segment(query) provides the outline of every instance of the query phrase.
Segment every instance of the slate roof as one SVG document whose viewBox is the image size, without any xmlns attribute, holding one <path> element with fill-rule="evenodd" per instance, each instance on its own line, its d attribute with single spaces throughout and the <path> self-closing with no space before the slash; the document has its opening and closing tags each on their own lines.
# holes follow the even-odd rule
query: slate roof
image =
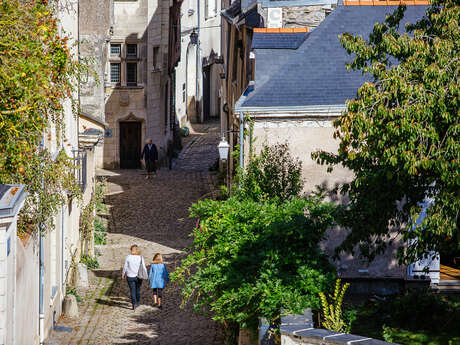
<svg viewBox="0 0 460 345">
<path fill-rule="evenodd" d="M 297 49 L 305 40 L 309 34 L 308 32 L 304 32 L 300 33 L 254 33 L 252 43 L 251 49 Z"/>
<path fill-rule="evenodd" d="M 240 15 L 242 11 L 241 10 L 241 1 L 239 0 L 234 0 L 229 7 L 221 11 L 221 13 L 224 17 L 226 19 L 230 21 L 232 21 Z"/>
<path fill-rule="evenodd" d="M 242 11 L 241 0 L 234 0 L 228 8 L 221 11 L 221 14 L 230 24 L 238 26 L 243 24 L 249 27 L 257 27 L 261 26 L 262 22 L 262 17 L 258 14 L 257 10 L 257 6 L 253 6 L 248 10 L 247 8 L 244 12 Z"/>
<path fill-rule="evenodd" d="M 257 2 L 257 0 L 241 0 L 241 8 L 244 13 L 246 11 Z"/>
<path fill-rule="evenodd" d="M 341 45 L 338 36 L 342 33 L 347 32 L 367 38 L 376 22 L 383 22 L 387 14 L 392 13 L 398 6 L 338 6 L 308 37 L 297 50 L 281 49 L 255 49 L 256 72 L 255 89 L 243 102 L 242 107 L 276 107 L 330 105 L 343 105 L 347 99 L 353 99 L 359 87 L 370 78 L 359 71 L 347 71 L 345 64 L 353 60 Z M 400 27 L 405 28 L 404 24 L 408 22 L 414 23 L 425 15 L 428 6 L 417 5 L 407 7 L 404 18 Z"/>
</svg>

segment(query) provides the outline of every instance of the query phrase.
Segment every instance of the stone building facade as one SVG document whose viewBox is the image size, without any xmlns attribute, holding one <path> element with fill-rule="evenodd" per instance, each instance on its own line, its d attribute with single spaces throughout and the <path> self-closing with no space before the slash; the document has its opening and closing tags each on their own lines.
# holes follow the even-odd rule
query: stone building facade
<svg viewBox="0 0 460 345">
<path fill-rule="evenodd" d="M 290 5 L 288 0 L 283 7 L 263 7 L 270 5 L 270 2 L 260 2 L 258 5 L 258 11 L 264 19 L 265 25 L 270 28 L 282 27 L 283 28 L 303 28 L 307 27 L 311 30 L 317 27 L 336 6 L 336 2 L 326 0 L 321 4 L 313 4 L 305 0 L 303 5 L 297 2 L 297 5 Z M 277 14 L 281 15 L 278 18 Z"/>
<path fill-rule="evenodd" d="M 182 48 L 179 62 L 176 72 L 176 112 L 179 123 L 183 126 L 190 122 L 202 122 L 210 118 L 218 117 L 220 113 L 220 98 L 219 90 L 221 69 L 220 65 L 221 47 L 221 2 L 214 0 L 184 0 L 181 7 L 181 15 L 180 40 Z M 195 32 L 198 42 L 192 44 L 190 35 Z"/>
<path fill-rule="evenodd" d="M 104 166 L 108 168 L 140 168 L 140 154 L 144 143 L 147 138 L 151 138 L 159 150 L 160 159 L 166 155 L 168 142 L 172 139 L 174 118 L 171 113 L 173 98 L 170 93 L 174 83 L 174 79 L 168 68 L 169 41 L 170 29 L 169 22 L 170 8 L 174 2 L 163 0 L 150 1 L 146 0 L 123 1 L 113 0 L 113 18 L 107 64 L 108 86 L 106 95 L 105 114 L 105 121 L 107 125 L 104 142 Z"/>
<path fill-rule="evenodd" d="M 105 86 L 107 86 L 107 55 L 110 39 L 110 29 L 113 19 L 113 4 L 112 0 L 79 0 L 79 8 L 80 12 L 79 19 L 79 56 L 81 61 L 88 64 L 91 69 L 86 75 L 82 76 L 80 87 L 80 105 L 81 111 L 79 121 L 79 132 L 86 137 L 91 134 L 98 140 L 92 144 L 91 153 L 94 157 L 96 166 L 100 168 L 103 166 L 103 135 L 105 127 Z"/>
</svg>

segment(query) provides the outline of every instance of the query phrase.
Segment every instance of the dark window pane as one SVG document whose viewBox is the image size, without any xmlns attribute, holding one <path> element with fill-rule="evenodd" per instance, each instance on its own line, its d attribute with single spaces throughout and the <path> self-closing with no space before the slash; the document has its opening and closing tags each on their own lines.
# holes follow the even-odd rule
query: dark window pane
<svg viewBox="0 0 460 345">
<path fill-rule="evenodd" d="M 159 57 L 159 47 L 153 47 L 153 55 L 152 59 L 153 61 L 153 65 L 154 69 L 158 69 L 160 68 L 158 59 Z"/>
<path fill-rule="evenodd" d="M 127 57 L 137 57 L 137 44 L 127 44 Z"/>
<path fill-rule="evenodd" d="M 111 44 L 110 47 L 110 54 L 113 56 L 120 56 L 121 52 L 121 44 Z"/>
<path fill-rule="evenodd" d="M 120 63 L 111 63 L 110 66 L 110 74 L 111 82 L 114 83 L 120 83 L 120 67 L 121 67 Z"/>
<path fill-rule="evenodd" d="M 127 85 L 130 86 L 137 86 L 137 63 L 127 63 Z"/>
</svg>

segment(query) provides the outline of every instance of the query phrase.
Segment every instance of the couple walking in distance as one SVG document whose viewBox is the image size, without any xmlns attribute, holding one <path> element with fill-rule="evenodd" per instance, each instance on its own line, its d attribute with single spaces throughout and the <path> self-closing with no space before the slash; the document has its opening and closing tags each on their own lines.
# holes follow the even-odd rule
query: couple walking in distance
<svg viewBox="0 0 460 345">
<path fill-rule="evenodd" d="M 122 279 L 126 279 L 129 287 L 132 305 L 132 309 L 135 310 L 140 304 L 140 292 L 142 281 L 148 279 L 152 290 L 154 305 L 155 305 L 162 309 L 162 291 L 166 284 L 169 280 L 169 276 L 165 265 L 163 262 L 162 255 L 158 253 L 154 255 L 148 275 L 144 259 L 141 255 L 137 245 L 131 245 L 131 254 L 126 257 L 122 274 Z"/>
</svg>

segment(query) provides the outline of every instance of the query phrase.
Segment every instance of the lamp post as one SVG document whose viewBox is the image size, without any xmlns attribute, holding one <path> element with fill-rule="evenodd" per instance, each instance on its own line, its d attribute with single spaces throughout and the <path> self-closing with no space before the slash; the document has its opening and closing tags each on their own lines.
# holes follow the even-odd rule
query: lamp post
<svg viewBox="0 0 460 345">
<path fill-rule="evenodd" d="M 221 140 L 218 145 L 218 149 L 220 160 L 225 161 L 226 163 L 226 177 L 227 181 L 226 182 L 229 193 L 230 195 L 231 189 L 231 183 L 229 173 L 229 162 L 228 158 L 230 146 L 226 139 L 225 140 L 225 135 L 223 135 Z"/>
</svg>

